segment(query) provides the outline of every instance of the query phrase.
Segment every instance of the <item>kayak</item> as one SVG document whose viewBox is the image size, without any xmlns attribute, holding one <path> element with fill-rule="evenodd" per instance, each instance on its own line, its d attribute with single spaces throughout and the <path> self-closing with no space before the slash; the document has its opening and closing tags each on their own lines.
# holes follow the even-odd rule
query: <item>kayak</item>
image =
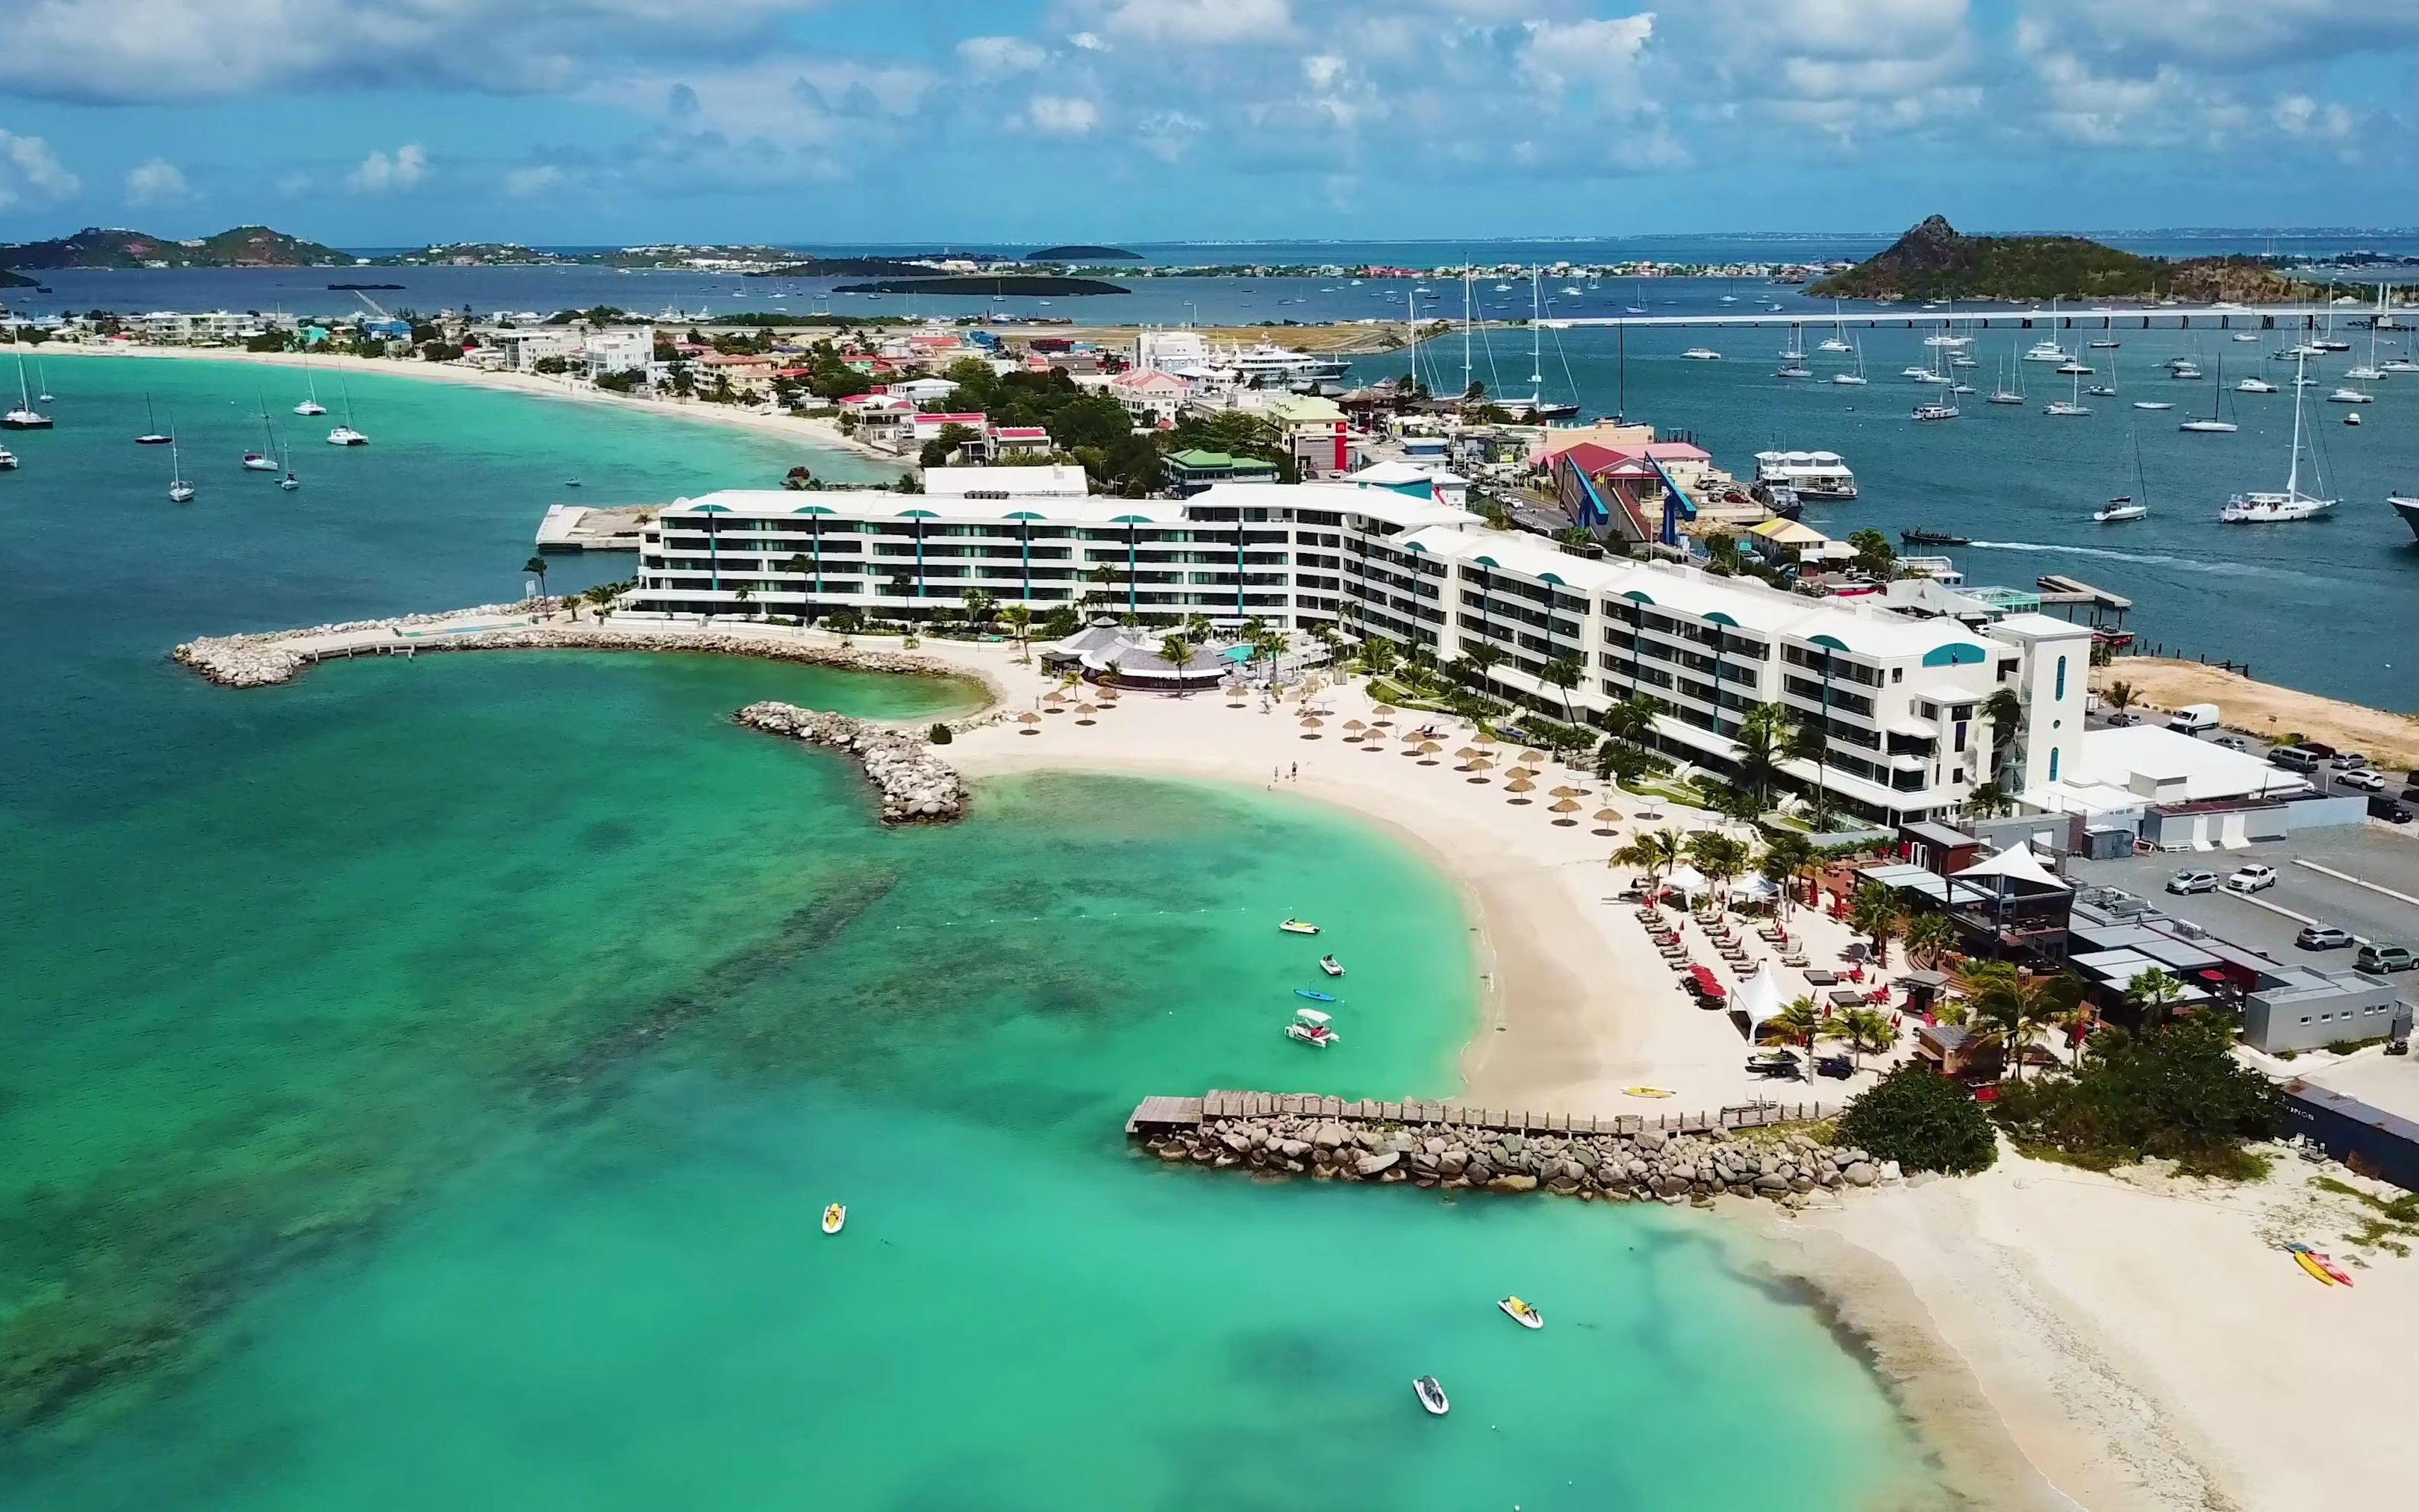
<svg viewBox="0 0 2419 1512">
<path fill-rule="evenodd" d="M 1449 1401 L 1440 1382 L 1432 1376 L 1422 1376 L 1413 1381 L 1414 1391 L 1424 1408 L 1432 1415 L 1445 1415 L 1449 1411 Z"/>
<path fill-rule="evenodd" d="M 2335 1284 L 2334 1278 L 2306 1251 L 2295 1250 L 2293 1254 L 2296 1260 L 2306 1273 L 2322 1284 L 2332 1286 Z"/>
<path fill-rule="evenodd" d="M 1543 1323 L 1542 1313 L 1517 1296 L 1510 1296 L 1499 1301 L 1499 1307 L 1516 1321 L 1525 1328 L 1533 1330 L 1541 1328 Z"/>
<path fill-rule="evenodd" d="M 1312 1001 L 1323 1003 L 1334 1003 L 1340 1001 L 1339 996 L 1320 991 L 1305 988 L 1296 988 L 1295 992 L 1296 995 Z"/>
<path fill-rule="evenodd" d="M 1294 918 L 1287 918 L 1281 923 L 1280 928 L 1282 932 L 1297 934 L 1315 935 L 1320 933 L 1320 928 L 1317 924 Z"/>
<path fill-rule="evenodd" d="M 822 1230 L 826 1235 L 838 1235 L 844 1227 L 847 1211 L 844 1205 L 835 1202 L 825 1207 L 822 1221 Z"/>
<path fill-rule="evenodd" d="M 1629 1087 L 1623 1089 L 1626 1095 L 1642 1098 L 1668 1098 L 1675 1095 L 1671 1088 L 1642 1087 Z"/>
<path fill-rule="evenodd" d="M 2336 1284 L 2348 1287 L 2354 1285 L 2352 1278 L 2325 1254 L 2304 1244 L 2296 1242 L 2287 1246 L 2293 1252 L 2313 1261 Z"/>
</svg>

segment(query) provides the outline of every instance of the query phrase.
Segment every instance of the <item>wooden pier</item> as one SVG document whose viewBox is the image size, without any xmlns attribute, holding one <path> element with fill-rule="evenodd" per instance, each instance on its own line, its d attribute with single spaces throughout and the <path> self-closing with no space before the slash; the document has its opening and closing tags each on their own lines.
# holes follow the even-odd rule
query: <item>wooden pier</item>
<svg viewBox="0 0 2419 1512">
<path fill-rule="evenodd" d="M 2089 623 L 2097 629 L 2106 624 L 2121 626 L 2124 617 L 2134 606 L 2131 599 L 2066 575 L 2045 573 L 2037 579 L 2041 603 L 2045 607 L 2058 606 L 2070 609 L 2080 605 L 2088 609 Z"/>
<path fill-rule="evenodd" d="M 1311 1093 L 1276 1093 L 1213 1089 L 1199 1097 L 1156 1096 L 1144 1098 L 1125 1123 L 1128 1138 L 1149 1139 L 1194 1131 L 1215 1119 L 1286 1116 L 1413 1127 L 1460 1128 L 1500 1133 L 1634 1135 L 1648 1131 L 1669 1134 L 1768 1127 L 1819 1120 L 1838 1115 L 1841 1106 L 1818 1102 L 1769 1102 L 1726 1107 L 1716 1112 L 1660 1115 L 1582 1116 L 1473 1106 L 1455 1102 L 1348 1100 Z"/>
</svg>

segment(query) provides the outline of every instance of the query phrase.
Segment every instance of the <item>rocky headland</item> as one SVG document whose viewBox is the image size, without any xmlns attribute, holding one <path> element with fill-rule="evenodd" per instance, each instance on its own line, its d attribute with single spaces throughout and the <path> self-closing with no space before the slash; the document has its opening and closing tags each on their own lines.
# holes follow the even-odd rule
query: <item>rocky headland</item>
<svg viewBox="0 0 2419 1512">
<path fill-rule="evenodd" d="M 955 768 L 940 758 L 923 734 L 832 713 L 815 711 L 778 702 L 760 702 L 739 710 L 733 718 L 749 728 L 855 754 L 880 795 L 883 821 L 886 824 L 947 823 L 963 816 L 966 800 L 963 780 Z"/>
</svg>

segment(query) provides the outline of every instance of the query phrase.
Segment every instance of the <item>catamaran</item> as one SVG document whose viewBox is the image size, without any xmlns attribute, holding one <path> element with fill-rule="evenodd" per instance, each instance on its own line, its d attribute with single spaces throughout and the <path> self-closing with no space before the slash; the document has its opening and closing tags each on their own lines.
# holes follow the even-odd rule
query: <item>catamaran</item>
<svg viewBox="0 0 2419 1512">
<path fill-rule="evenodd" d="M 260 451 L 248 451 L 242 455 L 241 465 L 246 471 L 279 471 L 279 464 L 275 459 L 276 439 L 263 400 L 261 414 L 264 425 L 265 448 Z"/>
<path fill-rule="evenodd" d="M 327 438 L 328 444 L 347 447 L 367 445 L 370 438 L 353 426 L 348 384 L 340 379 L 347 421 L 331 429 Z"/>
<path fill-rule="evenodd" d="M 1819 344 L 1817 350 L 1828 353 L 1843 354 L 1852 350 L 1851 345 L 1845 337 L 1843 318 L 1841 313 L 1840 301 L 1835 299 L 1835 326 L 1833 334 Z"/>
<path fill-rule="evenodd" d="M 2022 391 L 2021 362 L 2017 360 L 2011 345 L 2010 359 L 2007 364 L 2001 369 L 1997 385 L 1986 398 L 1987 403 L 2005 406 L 2016 406 L 2026 403 L 2026 396 Z M 2010 388 L 2009 376 L 2011 369 L 2013 373 L 2014 388 Z"/>
<path fill-rule="evenodd" d="M 51 417 L 34 410 L 30 393 L 26 386 L 23 359 L 21 354 L 17 360 L 21 390 L 21 402 L 19 407 L 0 415 L 0 429 L 25 430 L 54 428 Z"/>
<path fill-rule="evenodd" d="M 171 501 L 181 504 L 192 501 L 197 491 L 193 484 L 182 478 L 180 461 L 173 437 L 173 415 L 171 424 L 172 478 L 168 490 L 168 497 Z"/>
<path fill-rule="evenodd" d="M 308 358 L 309 354 L 307 345 L 302 352 L 302 364 L 306 379 L 307 398 L 294 406 L 293 411 L 297 416 L 313 417 L 323 415 L 328 411 L 316 398 L 316 382 L 309 368 Z"/>
<path fill-rule="evenodd" d="M 2303 413 L 2302 395 L 2296 388 L 2288 477 L 2282 492 L 2249 491 L 2234 494 L 2218 517 L 2224 522 L 2282 522 L 2315 518 L 2331 511 L 2338 501 L 2303 493 L 2299 486 Z"/>
</svg>

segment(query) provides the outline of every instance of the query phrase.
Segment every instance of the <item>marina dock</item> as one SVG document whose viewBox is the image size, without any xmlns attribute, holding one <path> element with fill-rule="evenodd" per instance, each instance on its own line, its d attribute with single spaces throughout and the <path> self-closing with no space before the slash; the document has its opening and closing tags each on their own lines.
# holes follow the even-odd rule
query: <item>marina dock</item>
<svg viewBox="0 0 2419 1512">
<path fill-rule="evenodd" d="M 2086 608 L 2089 624 L 2096 627 L 2121 625 L 2125 615 L 2134 608 L 2133 600 L 2067 575 L 2044 574 L 2036 579 L 2042 607 Z"/>
<path fill-rule="evenodd" d="M 604 551 L 639 551 L 643 528 L 659 512 L 661 505 L 586 506 L 557 504 L 548 506 L 535 535 L 536 549 L 542 554 L 575 554 Z"/>
<path fill-rule="evenodd" d="M 1144 1098 L 1125 1123 L 1129 1138 L 1152 1139 L 1196 1132 L 1205 1124 L 1227 1119 L 1298 1118 L 1402 1125 L 1408 1128 L 1449 1128 L 1497 1133 L 1634 1136 L 1641 1133 L 1676 1134 L 1769 1127 L 1814 1121 L 1836 1116 L 1841 1107 L 1817 1102 L 1766 1102 L 1729 1106 L 1711 1113 L 1593 1117 L 1474 1106 L 1450 1102 L 1346 1100 L 1317 1094 L 1212 1090 L 1199 1097 L 1156 1096 Z"/>
</svg>

